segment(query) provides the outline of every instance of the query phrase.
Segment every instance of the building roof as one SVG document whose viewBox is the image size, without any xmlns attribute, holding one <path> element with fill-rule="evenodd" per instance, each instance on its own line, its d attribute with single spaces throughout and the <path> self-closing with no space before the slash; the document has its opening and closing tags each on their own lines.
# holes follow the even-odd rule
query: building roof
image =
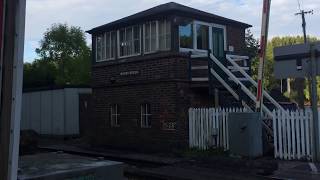
<svg viewBox="0 0 320 180">
<path fill-rule="evenodd" d="M 158 16 L 171 14 L 180 15 L 185 17 L 196 18 L 200 20 L 202 19 L 211 22 L 215 22 L 221 24 L 228 25 L 230 24 L 240 26 L 246 28 L 252 27 L 251 26 L 251 25 L 230 19 L 220 16 L 206 12 L 186 6 L 174 2 L 170 2 L 170 3 L 163 4 L 149 9 L 132 15 L 115 21 L 98 27 L 92 29 L 88 31 L 87 32 L 91 34 L 99 33 L 109 29 L 117 28 L 129 25 L 131 25 L 137 22 L 141 21 L 145 19 L 150 19 Z"/>
</svg>

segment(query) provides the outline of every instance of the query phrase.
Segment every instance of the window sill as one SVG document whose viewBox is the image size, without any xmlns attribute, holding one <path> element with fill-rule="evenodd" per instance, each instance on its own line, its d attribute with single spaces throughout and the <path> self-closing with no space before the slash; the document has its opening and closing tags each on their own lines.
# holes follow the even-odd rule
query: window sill
<svg viewBox="0 0 320 180">
<path fill-rule="evenodd" d="M 108 59 L 96 60 L 96 64 L 97 63 L 103 62 L 117 60 L 115 58 L 112 58 Z"/>
<path fill-rule="evenodd" d="M 149 126 L 151 127 L 142 127 L 142 126 L 139 128 L 144 129 L 151 129 L 153 127 Z"/>
<path fill-rule="evenodd" d="M 123 56 L 119 56 L 119 59 L 129 58 L 130 57 L 140 56 L 141 55 L 141 51 L 140 53 L 131 55 Z"/>
<path fill-rule="evenodd" d="M 118 125 L 112 125 L 111 128 L 120 128 L 122 126 Z"/>
</svg>

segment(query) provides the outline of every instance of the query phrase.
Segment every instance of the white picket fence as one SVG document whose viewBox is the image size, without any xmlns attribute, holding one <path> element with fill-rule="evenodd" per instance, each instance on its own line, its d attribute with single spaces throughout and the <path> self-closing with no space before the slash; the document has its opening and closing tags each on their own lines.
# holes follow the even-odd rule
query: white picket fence
<svg viewBox="0 0 320 180">
<path fill-rule="evenodd" d="M 287 160 L 311 160 L 311 140 L 310 121 L 312 118 L 312 111 L 308 110 L 298 110 L 296 111 L 273 111 L 273 121 L 274 143 L 274 153 L 276 158 Z"/>
<path fill-rule="evenodd" d="M 212 108 L 189 108 L 189 148 L 195 148 L 203 150 L 206 150 L 210 148 L 222 148 L 225 150 L 229 150 L 228 126 L 228 114 L 231 112 L 246 112 L 246 108 L 216 108 L 218 109 Z"/>
<path fill-rule="evenodd" d="M 273 111 L 273 118 L 272 122 L 274 142 L 274 152 L 275 158 L 286 160 L 311 160 L 312 155 L 310 123 L 312 118 L 312 110 L 297 110 L 295 111 Z M 245 108 L 189 108 L 189 147 L 204 150 L 211 148 L 222 148 L 225 150 L 229 150 L 228 121 L 228 114 L 232 112 L 248 112 Z"/>
</svg>

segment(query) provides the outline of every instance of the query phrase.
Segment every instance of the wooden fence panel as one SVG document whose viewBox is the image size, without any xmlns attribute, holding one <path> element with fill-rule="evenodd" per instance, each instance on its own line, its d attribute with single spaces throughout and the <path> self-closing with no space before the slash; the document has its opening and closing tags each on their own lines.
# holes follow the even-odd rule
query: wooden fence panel
<svg viewBox="0 0 320 180">
<path fill-rule="evenodd" d="M 312 117 L 312 113 L 307 110 L 299 110 L 295 111 L 287 111 L 283 112 L 279 111 L 273 111 L 273 122 L 274 138 L 275 158 L 287 160 L 311 160 L 311 142 L 310 137 L 311 139 L 310 128 L 310 121 Z"/>
<path fill-rule="evenodd" d="M 275 158 L 287 160 L 311 160 L 311 137 L 310 124 L 312 116 L 312 112 L 309 110 L 298 110 L 296 111 L 287 111 L 283 112 L 279 111 L 273 111 L 273 123 L 272 121 L 274 140 L 274 154 Z M 210 148 L 222 148 L 225 150 L 229 150 L 228 114 L 232 112 L 246 112 L 246 109 L 236 108 L 189 108 L 189 144 L 190 148 L 197 148 L 202 150 L 206 150 Z"/>
<path fill-rule="evenodd" d="M 225 109 L 217 108 L 189 108 L 189 144 L 190 148 L 197 148 L 202 150 L 206 150 L 212 147 L 216 147 L 223 148 L 226 152 L 229 148 L 228 123 L 228 114 L 231 112 L 244 112 L 246 109 L 236 108 L 229 108 Z"/>
</svg>

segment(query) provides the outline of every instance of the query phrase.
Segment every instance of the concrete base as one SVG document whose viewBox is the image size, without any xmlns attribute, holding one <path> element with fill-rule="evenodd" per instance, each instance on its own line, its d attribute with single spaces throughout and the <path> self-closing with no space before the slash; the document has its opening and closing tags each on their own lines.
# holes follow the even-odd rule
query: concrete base
<svg viewBox="0 0 320 180">
<path fill-rule="evenodd" d="M 19 165 L 18 180 L 55 180 L 59 179 L 74 180 L 112 180 L 123 180 L 123 164 L 118 162 L 108 161 L 91 158 L 84 157 L 71 155 L 62 153 L 45 153 L 41 154 L 20 157 Z"/>
</svg>

